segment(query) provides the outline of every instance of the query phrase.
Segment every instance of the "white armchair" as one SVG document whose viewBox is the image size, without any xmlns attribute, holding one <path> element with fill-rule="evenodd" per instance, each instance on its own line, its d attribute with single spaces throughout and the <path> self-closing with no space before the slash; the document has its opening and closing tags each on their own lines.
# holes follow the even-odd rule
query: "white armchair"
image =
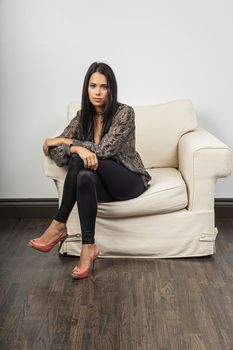
<svg viewBox="0 0 233 350">
<path fill-rule="evenodd" d="M 218 231 L 215 225 L 214 198 L 215 184 L 218 178 L 230 176 L 232 167 L 232 152 L 229 147 L 207 131 L 198 127 L 195 113 L 191 100 L 183 99 L 157 105 L 135 107 L 136 137 L 136 148 L 142 158 L 145 167 L 152 177 L 149 188 L 141 195 L 135 199 L 98 204 L 96 223 L 95 240 L 101 252 L 100 257 L 126 257 L 149 258 L 186 257 L 212 255 L 216 252 L 215 241 Z M 60 249 L 60 254 L 80 255 L 81 249 L 81 233 L 77 205 L 75 205 L 68 220 L 67 225 L 69 236 Z M 57 188 L 60 204 L 67 167 L 58 167 L 50 158 L 43 155 L 43 169 L 46 176 L 53 179 Z M 79 102 L 71 102 L 68 109 L 68 121 L 72 120 L 80 106 Z"/>
</svg>

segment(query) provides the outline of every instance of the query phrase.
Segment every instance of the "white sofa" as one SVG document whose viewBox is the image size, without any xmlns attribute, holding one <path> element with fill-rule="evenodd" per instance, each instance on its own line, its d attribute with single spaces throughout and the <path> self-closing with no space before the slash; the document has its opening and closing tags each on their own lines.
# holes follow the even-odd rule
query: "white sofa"
<svg viewBox="0 0 233 350">
<path fill-rule="evenodd" d="M 214 196 L 216 179 L 231 175 L 232 155 L 231 149 L 212 134 L 198 126 L 195 112 L 191 101 L 187 99 L 180 99 L 157 105 L 143 106 L 134 106 L 136 127 L 136 148 L 141 156 L 145 166 L 152 177 L 149 188 L 140 196 L 131 200 L 103 203 L 99 203 L 96 221 L 95 240 L 101 252 L 100 258 L 123 258 L 127 257 L 152 258 L 186 257 L 212 255 L 216 252 L 215 241 L 218 231 L 215 225 Z M 69 236 L 60 249 L 60 254 L 75 255 L 79 256 L 81 251 L 81 233 L 77 205 L 75 205 L 67 222 Z M 60 204 L 67 167 L 58 167 L 50 158 L 43 155 L 43 169 L 46 176 L 53 179 L 57 187 Z M 80 106 L 79 102 L 71 102 L 68 109 L 68 121 L 72 120 Z M 61 131 L 53 136 L 58 136 Z"/>
</svg>

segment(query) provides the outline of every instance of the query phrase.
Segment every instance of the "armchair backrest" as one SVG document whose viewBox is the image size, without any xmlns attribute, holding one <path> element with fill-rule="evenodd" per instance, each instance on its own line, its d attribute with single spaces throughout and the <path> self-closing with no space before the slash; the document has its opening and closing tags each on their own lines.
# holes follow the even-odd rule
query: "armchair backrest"
<svg viewBox="0 0 233 350">
<path fill-rule="evenodd" d="M 136 148 L 143 160 L 144 165 L 146 168 L 169 167 L 178 168 L 178 143 L 181 136 L 186 133 L 196 129 L 197 125 L 196 113 L 195 112 L 191 101 L 187 99 L 180 99 L 161 104 L 146 106 L 135 106 L 136 142 Z"/>
<path fill-rule="evenodd" d="M 135 109 L 136 139 L 136 149 L 140 155 L 146 168 L 169 167 L 178 168 L 178 143 L 181 136 L 186 133 L 194 130 L 198 127 L 197 122 L 196 114 L 190 99 L 180 99 L 161 104 L 144 106 L 131 106 Z M 75 116 L 77 111 L 81 108 L 81 103 L 76 101 L 70 103 L 68 107 L 68 122 Z"/>
</svg>

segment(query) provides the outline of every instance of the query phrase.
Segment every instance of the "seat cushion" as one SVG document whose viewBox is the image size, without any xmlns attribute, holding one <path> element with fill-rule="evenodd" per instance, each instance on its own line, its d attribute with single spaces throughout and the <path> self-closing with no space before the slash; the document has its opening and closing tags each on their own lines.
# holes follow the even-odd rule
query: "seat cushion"
<svg viewBox="0 0 233 350">
<path fill-rule="evenodd" d="M 152 178 L 149 188 L 141 195 L 133 199 L 122 201 L 116 201 L 105 203 L 98 203 L 98 217 L 117 217 L 121 218 L 125 217 L 140 216 L 155 214 L 161 214 L 175 211 L 183 209 L 187 206 L 188 202 L 187 191 L 185 183 L 179 171 L 175 168 L 156 168 L 152 169 L 147 169 Z"/>
</svg>

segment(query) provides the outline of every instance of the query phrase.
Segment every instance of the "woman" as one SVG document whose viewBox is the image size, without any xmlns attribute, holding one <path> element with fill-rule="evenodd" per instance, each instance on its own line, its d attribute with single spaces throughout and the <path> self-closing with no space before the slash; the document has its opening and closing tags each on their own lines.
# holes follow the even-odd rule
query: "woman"
<svg viewBox="0 0 233 350">
<path fill-rule="evenodd" d="M 72 271 L 73 278 L 84 278 L 88 276 L 90 271 L 94 269 L 94 263 L 100 252 L 95 243 L 94 234 L 98 202 L 106 202 L 131 199 L 139 196 L 149 187 L 148 182 L 152 179 L 145 169 L 139 154 L 135 149 L 135 116 L 133 108 L 117 101 L 117 84 L 115 76 L 111 67 L 104 63 L 94 62 L 89 68 L 86 74 L 83 86 L 81 108 L 59 137 L 46 139 L 43 145 L 43 152 L 55 161 L 58 166 L 68 165 L 68 169 L 64 184 L 62 202 L 55 216 L 50 225 L 40 237 L 29 241 L 29 245 L 35 249 L 46 252 L 50 251 L 55 244 L 66 239 L 67 235 L 66 223 L 76 200 L 79 214 L 82 236 L 82 247 L 79 264 Z"/>
</svg>

